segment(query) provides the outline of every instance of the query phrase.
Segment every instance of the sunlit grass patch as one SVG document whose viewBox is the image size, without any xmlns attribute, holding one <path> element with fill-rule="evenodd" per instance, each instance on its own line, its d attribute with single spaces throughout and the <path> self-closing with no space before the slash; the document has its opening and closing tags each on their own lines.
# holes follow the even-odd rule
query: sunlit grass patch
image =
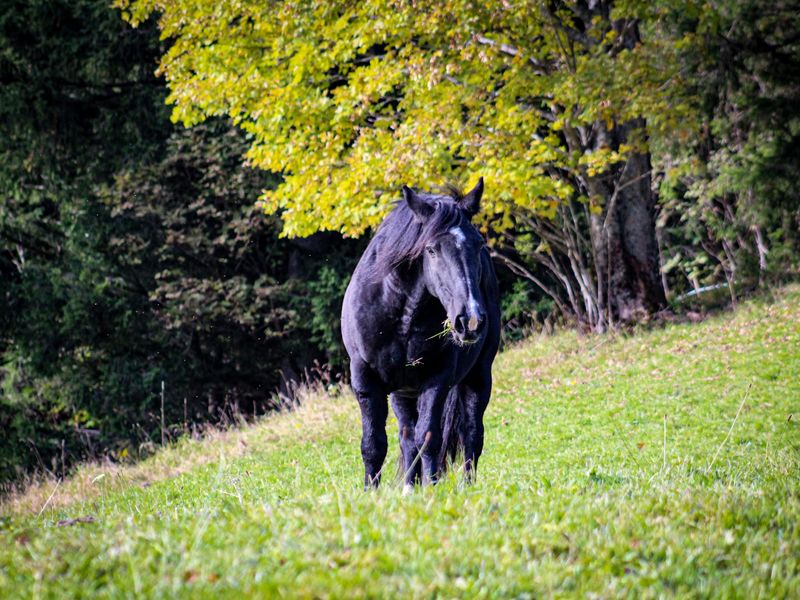
<svg viewBox="0 0 800 600">
<path fill-rule="evenodd" d="M 800 591 L 800 425 L 800 290 L 788 287 L 773 302 L 753 301 L 699 324 L 676 324 L 636 334 L 581 337 L 571 332 L 518 344 L 499 356 L 495 371 L 496 390 L 487 415 L 487 442 L 476 485 L 464 486 L 458 472 L 451 472 L 438 486 L 403 497 L 400 485 L 391 481 L 376 492 L 362 492 L 358 410 L 350 395 L 309 397 L 296 411 L 267 418 L 255 426 L 219 434 L 217 439 L 179 444 L 134 467 L 91 466 L 60 485 L 46 509 L 38 514 L 53 488 L 50 482 L 6 503 L 0 534 L 0 597 L 87 595 L 166 597 L 302 596 L 520 597 L 533 596 L 669 596 L 796 597 Z M 386 469 L 394 469 L 398 449 L 392 443 Z M 390 418 L 390 438 L 395 439 L 397 424 Z"/>
</svg>

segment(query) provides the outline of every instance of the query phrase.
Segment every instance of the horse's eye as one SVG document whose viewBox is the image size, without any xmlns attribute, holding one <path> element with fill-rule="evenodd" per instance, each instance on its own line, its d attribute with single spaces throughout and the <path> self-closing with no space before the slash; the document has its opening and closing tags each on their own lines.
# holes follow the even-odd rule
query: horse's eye
<svg viewBox="0 0 800 600">
<path fill-rule="evenodd" d="M 428 254 L 432 256 L 436 254 L 436 250 L 434 246 L 430 245 L 428 246 L 426 246 L 426 251 L 427 249 Z"/>
</svg>

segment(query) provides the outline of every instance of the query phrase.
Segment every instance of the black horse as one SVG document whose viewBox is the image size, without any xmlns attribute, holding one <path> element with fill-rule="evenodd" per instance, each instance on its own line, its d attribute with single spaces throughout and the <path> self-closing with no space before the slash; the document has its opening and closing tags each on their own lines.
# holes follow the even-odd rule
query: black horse
<svg viewBox="0 0 800 600">
<path fill-rule="evenodd" d="M 482 236 L 469 220 L 478 212 L 483 189 L 482 178 L 474 189 L 463 196 L 454 191 L 448 195 L 421 194 L 403 186 L 403 198 L 383 222 L 358 263 L 344 297 L 341 333 L 351 361 L 351 384 L 360 406 L 362 418 L 361 452 L 365 468 L 365 487 L 378 486 L 387 448 L 386 422 L 389 396 L 398 421 L 406 492 L 417 482 L 434 483 L 445 466 L 446 458 L 463 448 L 467 480 L 472 481 L 482 451 L 484 435 L 483 416 L 491 395 L 491 367 L 499 346 L 500 322 L 497 282 L 492 262 Z"/>
</svg>

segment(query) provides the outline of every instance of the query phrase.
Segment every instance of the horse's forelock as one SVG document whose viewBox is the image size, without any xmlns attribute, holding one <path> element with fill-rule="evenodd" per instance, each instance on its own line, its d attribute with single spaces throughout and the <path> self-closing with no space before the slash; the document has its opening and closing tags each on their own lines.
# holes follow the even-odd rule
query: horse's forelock
<svg viewBox="0 0 800 600">
<path fill-rule="evenodd" d="M 381 225 L 379 231 L 381 242 L 373 268 L 374 276 L 381 279 L 394 269 L 413 262 L 424 252 L 425 248 L 433 239 L 455 227 L 460 227 L 470 222 L 452 196 L 424 195 L 425 200 L 436 206 L 430 217 L 423 222 L 419 222 L 405 202 L 400 201 Z"/>
</svg>

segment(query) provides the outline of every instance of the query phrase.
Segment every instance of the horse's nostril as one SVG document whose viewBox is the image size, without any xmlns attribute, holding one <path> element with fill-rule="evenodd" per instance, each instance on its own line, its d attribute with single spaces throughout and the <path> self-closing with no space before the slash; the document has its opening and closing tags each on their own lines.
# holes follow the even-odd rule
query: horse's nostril
<svg viewBox="0 0 800 600">
<path fill-rule="evenodd" d="M 460 334 L 464 333 L 466 327 L 465 326 L 466 319 L 465 315 L 458 315 L 455 320 L 454 327 L 455 331 Z"/>
</svg>

